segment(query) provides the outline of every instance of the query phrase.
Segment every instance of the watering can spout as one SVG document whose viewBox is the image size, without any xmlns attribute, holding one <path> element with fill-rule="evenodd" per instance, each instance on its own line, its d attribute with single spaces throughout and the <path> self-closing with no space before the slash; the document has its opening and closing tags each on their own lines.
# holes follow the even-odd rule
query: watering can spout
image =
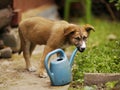
<svg viewBox="0 0 120 90">
<path fill-rule="evenodd" d="M 70 62 L 70 66 L 71 68 L 74 60 L 74 58 L 77 52 L 78 48 L 76 48 L 73 52 L 71 56 L 69 62 Z"/>
</svg>

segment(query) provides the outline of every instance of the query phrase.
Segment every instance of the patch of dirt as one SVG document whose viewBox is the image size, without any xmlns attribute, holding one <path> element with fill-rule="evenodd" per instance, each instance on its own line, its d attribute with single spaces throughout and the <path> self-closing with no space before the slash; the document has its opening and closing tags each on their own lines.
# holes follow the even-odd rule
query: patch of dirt
<svg viewBox="0 0 120 90">
<path fill-rule="evenodd" d="M 11 57 L 13 58 L 7 59 L 0 59 L 0 90 L 67 90 L 69 86 L 70 85 L 60 86 L 62 87 L 55 86 L 51 86 L 51 84 L 49 78 L 39 78 L 38 73 L 38 71 L 34 72 L 28 72 L 25 68 L 25 63 L 22 53 L 21 55 L 15 54 Z M 32 64 L 38 69 L 39 63 L 40 61 L 39 60 L 41 56 L 41 52 L 43 51 L 43 47 L 39 48 L 38 46 L 34 53 L 33 54 L 32 58 L 31 59 Z"/>
</svg>

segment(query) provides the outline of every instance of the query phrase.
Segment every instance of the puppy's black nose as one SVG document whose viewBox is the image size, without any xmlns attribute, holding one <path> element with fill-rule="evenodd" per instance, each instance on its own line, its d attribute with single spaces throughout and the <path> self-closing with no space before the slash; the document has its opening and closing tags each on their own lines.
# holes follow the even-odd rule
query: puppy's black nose
<svg viewBox="0 0 120 90">
<path fill-rule="evenodd" d="M 86 48 L 81 48 L 82 51 L 86 50 L 84 49 Z"/>
<path fill-rule="evenodd" d="M 82 52 L 86 49 L 84 48 L 80 48 L 80 50 L 78 51 Z"/>
<path fill-rule="evenodd" d="M 82 52 L 87 48 L 82 47 L 77 47 L 80 52 Z"/>
</svg>

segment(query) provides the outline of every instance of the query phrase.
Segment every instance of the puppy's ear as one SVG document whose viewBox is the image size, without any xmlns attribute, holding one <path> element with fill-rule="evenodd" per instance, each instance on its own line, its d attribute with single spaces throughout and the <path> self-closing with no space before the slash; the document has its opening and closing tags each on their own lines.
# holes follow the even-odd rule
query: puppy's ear
<svg viewBox="0 0 120 90">
<path fill-rule="evenodd" d="M 64 34 L 65 36 L 73 33 L 76 31 L 75 26 L 76 25 L 69 25 L 68 27 L 64 29 Z"/>
<path fill-rule="evenodd" d="M 87 24 L 83 26 L 88 33 L 90 33 L 91 30 L 95 31 L 94 27 L 91 25 Z"/>
</svg>

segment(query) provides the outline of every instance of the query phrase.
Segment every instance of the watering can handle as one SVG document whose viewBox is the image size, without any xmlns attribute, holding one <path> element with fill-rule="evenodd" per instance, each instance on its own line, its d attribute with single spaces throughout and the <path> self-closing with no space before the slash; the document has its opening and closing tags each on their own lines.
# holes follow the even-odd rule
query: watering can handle
<svg viewBox="0 0 120 90">
<path fill-rule="evenodd" d="M 54 75 L 52 72 L 51 73 L 48 67 L 48 61 L 51 56 L 56 53 L 60 53 L 60 57 L 64 57 L 67 58 L 63 50 L 61 49 L 57 49 L 53 51 L 52 51 L 49 53 L 47 55 L 44 62 L 45 66 L 47 72 L 50 77 L 51 80 L 54 80 L 53 74 Z"/>
</svg>

